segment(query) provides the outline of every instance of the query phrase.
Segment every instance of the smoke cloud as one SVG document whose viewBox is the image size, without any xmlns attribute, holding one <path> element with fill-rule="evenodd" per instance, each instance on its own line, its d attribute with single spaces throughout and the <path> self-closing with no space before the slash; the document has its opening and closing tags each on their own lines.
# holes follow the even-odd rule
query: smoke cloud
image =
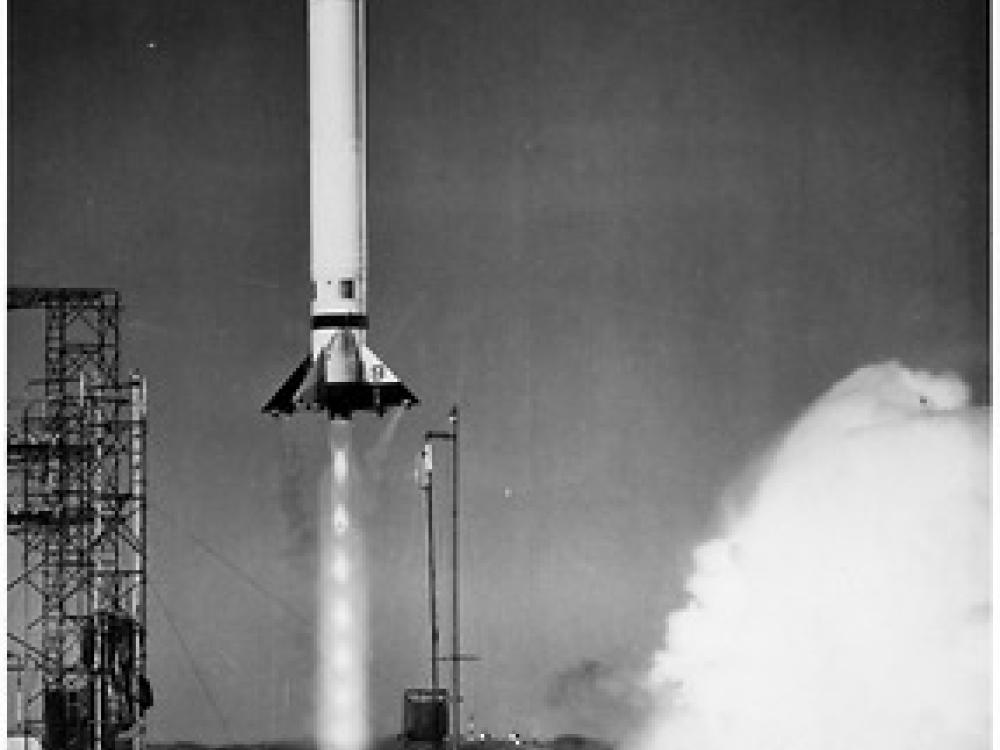
<svg viewBox="0 0 1000 750">
<path fill-rule="evenodd" d="M 954 376 L 934 376 L 889 363 L 862 368 L 826 392 L 792 427 L 758 470 L 739 517 L 731 520 L 723 535 L 695 549 L 695 570 L 687 585 L 691 603 L 668 617 L 666 647 L 655 655 L 649 684 L 657 709 L 631 750 L 978 750 L 990 747 L 991 640 L 989 410 L 968 407 L 968 389 Z"/>
<path fill-rule="evenodd" d="M 594 659 L 586 659 L 556 674 L 549 684 L 545 704 L 561 716 L 566 726 L 584 734 L 608 740 L 619 740 L 647 709 L 648 696 L 642 688 L 641 675 L 636 671 Z"/>
</svg>

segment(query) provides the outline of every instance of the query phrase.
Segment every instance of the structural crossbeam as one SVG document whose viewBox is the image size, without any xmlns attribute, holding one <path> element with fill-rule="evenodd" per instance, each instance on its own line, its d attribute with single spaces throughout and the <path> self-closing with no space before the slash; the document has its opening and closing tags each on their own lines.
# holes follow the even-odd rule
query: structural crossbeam
<svg viewBox="0 0 1000 750">
<path fill-rule="evenodd" d="M 118 300 L 119 296 L 118 290 L 103 288 L 46 288 L 11 286 L 8 290 L 8 310 L 37 309 L 57 305 L 71 305 L 92 304 L 109 299 Z"/>
</svg>

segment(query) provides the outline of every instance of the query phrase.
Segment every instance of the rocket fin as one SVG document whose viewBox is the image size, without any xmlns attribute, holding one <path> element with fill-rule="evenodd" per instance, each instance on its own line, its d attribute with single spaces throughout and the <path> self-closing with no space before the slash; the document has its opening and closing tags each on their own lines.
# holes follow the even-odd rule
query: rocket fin
<svg viewBox="0 0 1000 750">
<path fill-rule="evenodd" d="M 302 410 L 323 409 L 333 417 L 349 419 L 355 411 L 371 411 L 381 416 L 389 408 L 400 406 L 409 407 L 418 403 L 418 399 L 380 359 L 377 355 L 366 346 L 354 350 L 357 354 L 357 366 L 352 375 L 349 368 L 330 367 L 328 360 L 344 352 L 332 353 L 333 339 L 315 359 L 311 356 L 306 357 L 261 410 L 275 416 L 283 414 L 289 415 Z"/>
<path fill-rule="evenodd" d="M 419 399 L 409 390 L 395 374 L 367 345 L 361 347 L 360 356 L 364 383 L 370 384 L 372 401 L 370 408 L 378 414 L 384 413 L 385 409 L 397 406 L 403 406 L 408 408 L 419 403 Z"/>
<path fill-rule="evenodd" d="M 265 404 L 262 408 L 262 412 L 276 416 L 283 414 L 291 414 L 295 412 L 297 399 L 302 388 L 306 381 L 313 364 L 311 356 L 307 356 L 303 360 L 269 400 Z"/>
</svg>

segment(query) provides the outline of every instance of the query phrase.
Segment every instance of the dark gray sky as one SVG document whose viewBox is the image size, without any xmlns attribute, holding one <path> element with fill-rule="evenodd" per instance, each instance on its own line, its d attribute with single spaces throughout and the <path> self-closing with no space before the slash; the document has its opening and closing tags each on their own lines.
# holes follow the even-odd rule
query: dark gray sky
<svg viewBox="0 0 1000 750">
<path fill-rule="evenodd" d="M 411 466 L 425 428 L 442 428 L 453 400 L 464 406 L 465 643 L 484 660 L 468 669 L 467 712 L 493 731 L 553 732 L 572 728 L 573 716 L 545 703 L 557 676 L 589 659 L 637 668 L 662 641 L 666 611 L 678 605 L 691 550 L 718 521 L 718 494 L 746 460 L 825 387 L 862 363 L 897 358 L 914 367 L 959 370 L 987 398 L 989 351 L 986 3 L 959 0 L 371 0 L 369 154 L 372 344 L 423 400 L 381 449 L 382 422 L 362 417 L 356 424 L 372 585 L 373 694 L 377 732 L 398 731 L 401 689 L 426 681 L 422 515 Z M 9 18 L 8 278 L 11 284 L 116 286 L 125 294 L 125 362 L 149 376 L 151 400 L 151 671 L 158 702 L 150 718 L 152 737 L 204 740 L 300 736 L 310 732 L 311 631 L 288 607 L 312 617 L 311 525 L 323 445 L 319 421 L 273 422 L 257 410 L 308 347 L 308 206 L 304 4 L 290 0 L 13 0 Z M 40 370 L 41 330 L 20 316 L 10 320 L 11 385 L 28 357 Z M 172 616 L 219 707 L 213 711 L 167 619 Z"/>
</svg>

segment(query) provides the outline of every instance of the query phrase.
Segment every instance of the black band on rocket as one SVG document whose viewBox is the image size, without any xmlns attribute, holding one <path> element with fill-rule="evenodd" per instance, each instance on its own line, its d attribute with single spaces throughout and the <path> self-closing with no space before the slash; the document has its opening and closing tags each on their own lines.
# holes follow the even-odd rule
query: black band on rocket
<svg viewBox="0 0 1000 750">
<path fill-rule="evenodd" d="M 336 314 L 324 314 L 312 316 L 311 323 L 312 330 L 332 328 L 368 328 L 368 318 L 366 314 L 352 313 L 338 313 Z"/>
</svg>

